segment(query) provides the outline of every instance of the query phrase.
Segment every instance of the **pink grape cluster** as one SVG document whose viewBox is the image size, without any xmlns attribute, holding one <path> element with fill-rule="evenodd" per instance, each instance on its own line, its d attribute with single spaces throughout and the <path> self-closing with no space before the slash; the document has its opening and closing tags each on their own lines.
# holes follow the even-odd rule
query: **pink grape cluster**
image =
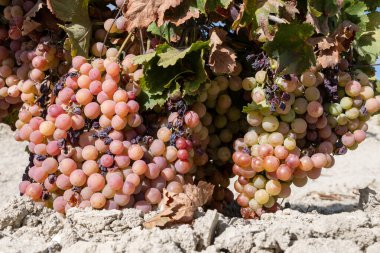
<svg viewBox="0 0 380 253">
<path fill-rule="evenodd" d="M 9 115 L 9 113 L 20 107 L 23 102 L 28 106 L 35 104 L 37 99 L 42 95 L 41 87 L 46 76 L 49 71 L 53 70 L 59 74 L 67 73 L 67 61 L 70 60 L 70 53 L 66 51 L 60 46 L 55 45 L 53 41 L 59 41 L 59 35 L 55 34 L 44 36 L 40 30 L 28 31 L 25 22 L 25 14 L 29 12 L 35 5 L 37 1 L 22 1 L 15 0 L 7 4 L 3 11 L 3 17 L 7 23 L 0 28 L 0 121 Z M 18 121 L 16 124 L 16 128 L 22 127 L 22 122 Z"/>
<path fill-rule="evenodd" d="M 20 80 L 18 76 L 14 74 L 13 70 L 15 66 L 15 60 L 12 56 L 13 52 L 6 47 L 0 45 L 0 122 L 13 110 L 18 108 L 21 102 L 20 97 L 20 92 L 18 86 Z"/>
<path fill-rule="evenodd" d="M 275 208 L 277 198 L 287 198 L 291 192 L 290 184 L 300 187 L 304 186 L 309 179 L 317 179 L 321 174 L 322 168 L 331 168 L 334 163 L 334 155 L 344 155 L 348 149 L 355 149 L 366 137 L 367 121 L 371 115 L 379 111 L 380 107 L 380 96 L 375 97 L 374 88 L 365 74 L 359 71 L 351 74 L 344 71 L 329 70 L 321 71 L 313 70 L 304 72 L 300 77 L 293 75 L 274 79 L 275 84 L 268 88 L 270 79 L 265 70 L 258 71 L 254 77 L 249 77 L 243 80 L 244 86 L 250 87 L 252 100 L 252 104 L 248 107 L 246 120 L 251 126 L 242 138 L 237 139 L 234 144 L 235 151 L 232 157 L 234 163 L 232 172 L 239 177 L 234 186 L 239 195 L 236 202 L 243 208 L 242 213 L 248 217 L 254 213 L 258 214 L 267 209 Z M 334 84 L 336 89 L 330 89 Z"/>
<path fill-rule="evenodd" d="M 113 209 L 133 207 L 149 212 L 162 200 L 162 191 L 165 187 L 170 192 L 183 192 L 182 185 L 192 180 L 186 179 L 186 175 L 194 168 L 193 163 L 194 152 L 192 143 L 184 133 L 197 128 L 200 122 L 197 114 L 192 111 L 184 111 L 180 114 L 174 113 L 162 118 L 158 127 L 151 129 L 144 122 L 143 116 L 139 114 L 140 107 L 136 99 L 140 91 L 139 82 L 142 72 L 132 61 L 132 55 L 127 56 L 123 61 L 121 67 L 115 60 L 116 54 L 113 58 L 95 59 L 88 63 L 84 57 L 74 57 L 70 71 L 55 83 L 48 100 L 49 104 L 45 113 L 43 107 L 38 111 L 40 115 L 33 114 L 31 107 L 20 110 L 19 119 L 24 124 L 16 134 L 16 138 L 21 141 L 28 141 L 31 154 L 31 163 L 19 187 L 21 193 L 37 201 L 42 201 L 63 213 L 73 206 Z M 147 134 L 153 129 L 154 137 Z"/>
<path fill-rule="evenodd" d="M 8 22 L 9 26 L 8 31 L 8 35 L 10 39 L 16 41 L 21 39 L 28 31 L 26 29 L 29 28 L 24 26 L 24 19 L 25 21 L 24 15 L 30 11 L 35 5 L 36 1 L 29 0 L 25 1 L 21 0 L 13 0 L 9 3 L 5 4 L 5 7 L 3 11 L 3 15 L 4 19 Z"/>
</svg>

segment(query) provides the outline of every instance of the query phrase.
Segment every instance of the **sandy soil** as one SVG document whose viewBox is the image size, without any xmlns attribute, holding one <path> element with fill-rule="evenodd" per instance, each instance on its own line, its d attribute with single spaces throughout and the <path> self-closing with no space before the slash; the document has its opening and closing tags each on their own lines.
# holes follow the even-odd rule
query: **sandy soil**
<svg viewBox="0 0 380 253">
<path fill-rule="evenodd" d="M 18 196 L 18 182 L 28 161 L 27 155 L 24 151 L 26 144 L 14 142 L 11 130 L 6 126 L 0 124 L 0 253 L 17 252 L 146 252 L 276 252 L 364 252 L 371 253 L 380 252 L 380 196 L 375 193 L 380 191 L 380 128 L 373 120 L 370 124 L 369 137 L 358 149 L 336 159 L 336 164 L 333 168 L 323 171 L 322 175 L 317 181 L 310 181 L 304 188 L 295 188 L 291 197 L 281 203 L 285 208 L 275 214 L 264 214 L 261 220 L 247 221 L 236 218 L 227 218 L 213 211 L 204 212 L 200 210 L 194 223 L 164 230 L 156 229 L 148 230 L 141 228 L 145 217 L 137 210 L 109 211 L 79 210 L 72 208 L 65 219 L 50 210 L 42 208 L 25 199 Z"/>
</svg>

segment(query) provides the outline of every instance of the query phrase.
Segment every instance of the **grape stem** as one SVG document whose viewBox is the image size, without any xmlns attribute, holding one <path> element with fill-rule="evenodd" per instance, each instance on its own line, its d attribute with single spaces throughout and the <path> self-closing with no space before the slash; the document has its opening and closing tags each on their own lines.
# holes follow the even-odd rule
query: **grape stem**
<svg viewBox="0 0 380 253">
<path fill-rule="evenodd" d="M 116 58 L 118 58 L 128 42 L 129 42 L 133 34 L 132 32 L 128 34 L 128 35 L 121 46 L 116 56 Z"/>
<path fill-rule="evenodd" d="M 140 41 L 143 52 L 144 55 L 146 51 L 145 50 L 144 42 L 143 38 L 142 31 L 143 30 L 139 29 Z"/>
<path fill-rule="evenodd" d="M 268 17 L 270 21 L 272 21 L 276 23 L 283 24 L 288 23 L 290 23 L 285 20 L 280 18 L 273 15 L 269 15 Z"/>
<path fill-rule="evenodd" d="M 105 38 L 104 38 L 102 47 L 101 52 L 103 52 L 105 44 L 111 29 L 112 29 L 112 27 L 116 21 L 116 18 L 118 18 L 122 11 L 122 8 L 120 8 L 115 17 L 115 18 L 112 23 L 110 28 L 107 31 Z M 124 0 L 122 6 L 124 6 L 127 0 Z M 118 55 L 119 57 L 119 54 Z"/>
</svg>

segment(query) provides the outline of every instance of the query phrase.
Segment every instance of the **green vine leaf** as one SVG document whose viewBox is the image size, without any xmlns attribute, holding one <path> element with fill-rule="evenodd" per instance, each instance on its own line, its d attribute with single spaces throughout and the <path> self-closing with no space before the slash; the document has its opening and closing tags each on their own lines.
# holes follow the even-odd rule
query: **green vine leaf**
<svg viewBox="0 0 380 253">
<path fill-rule="evenodd" d="M 63 25 L 59 25 L 67 34 L 69 38 L 71 45 L 71 55 L 74 56 L 79 55 L 87 57 L 89 51 L 92 34 L 92 26 L 90 18 L 89 19 L 88 8 L 89 0 L 48 0 L 47 3 L 48 7 L 52 13 L 56 15 L 60 19 L 66 22 L 72 22 L 69 24 Z"/>
<path fill-rule="evenodd" d="M 376 62 L 377 59 L 380 55 L 380 49 L 379 45 L 380 37 L 380 29 L 377 29 L 377 30 L 364 33 L 355 41 L 355 48 L 358 53 L 361 60 L 371 63 Z"/>
<path fill-rule="evenodd" d="M 198 41 L 194 43 L 191 46 L 184 50 L 180 50 L 175 48 L 170 48 L 165 52 L 158 54 L 160 58 L 159 62 L 158 60 L 158 65 L 163 67 L 164 68 L 175 65 L 178 61 L 184 58 L 190 53 L 192 52 L 201 50 L 208 46 L 209 42 L 210 41 Z"/>
<path fill-rule="evenodd" d="M 251 104 L 247 104 L 247 106 L 244 106 L 242 112 L 247 114 L 251 112 L 265 111 L 269 109 L 270 108 L 268 104 L 266 102 L 262 102 L 258 104 L 254 102 L 249 103 Z"/>
<path fill-rule="evenodd" d="M 374 0 L 362 0 L 367 6 L 370 11 L 376 11 L 380 6 L 379 7 L 379 2 Z"/>
<path fill-rule="evenodd" d="M 350 1 L 347 1 L 343 9 L 343 13 L 342 14 L 343 18 L 350 21 L 359 26 L 360 30 L 359 32 L 361 33 L 366 31 L 367 29 L 367 23 L 370 21 L 368 15 L 368 9 L 366 4 L 361 1 L 352 0 L 348 0 Z"/>
<path fill-rule="evenodd" d="M 141 106 L 146 110 L 152 109 L 156 106 L 162 106 L 165 104 L 166 100 L 165 95 L 161 94 L 152 94 L 146 87 L 146 81 L 143 77 L 141 80 L 140 78 L 140 84 L 142 88 L 142 90 L 140 94 L 137 98 L 138 101 Z"/>
<path fill-rule="evenodd" d="M 166 51 L 166 50 L 171 47 L 167 44 L 162 44 L 158 46 L 154 52 L 146 54 L 139 55 L 134 57 L 133 60 L 134 63 L 138 65 L 140 64 L 144 64 L 148 63 L 153 60 L 154 57 L 158 54 Z"/>
<path fill-rule="evenodd" d="M 147 29 L 147 31 L 154 35 L 158 36 L 166 40 L 166 42 L 170 43 L 171 42 L 175 42 L 179 41 L 180 37 L 180 33 L 178 28 L 176 27 L 175 27 L 168 22 L 166 22 L 160 26 L 158 26 L 156 22 L 153 22 Z"/>
<path fill-rule="evenodd" d="M 63 26 L 59 25 L 67 34 L 69 38 L 71 45 L 71 55 L 74 56 L 79 55 L 88 57 L 88 51 L 90 46 L 91 36 L 91 23 L 84 22 L 82 23 L 74 23 Z"/>
<path fill-rule="evenodd" d="M 138 56 L 134 58 L 134 63 L 139 64 L 143 64 L 144 74 L 143 80 L 141 84 L 143 94 L 141 100 L 143 107 L 150 110 L 156 106 L 162 106 L 165 101 L 167 101 L 171 94 L 176 91 L 181 91 L 185 95 L 193 95 L 207 79 L 207 75 L 205 71 L 205 63 L 203 59 L 204 50 L 208 47 L 208 41 L 198 41 L 185 49 L 181 50 L 171 47 L 167 44 L 164 44 L 157 47 L 155 52 L 149 54 Z"/>
<path fill-rule="evenodd" d="M 277 58 L 279 63 L 278 71 L 282 74 L 291 74 L 289 73 L 301 74 L 305 70 L 316 64 L 316 60 L 313 48 L 307 41 L 314 33 L 314 28 L 308 24 L 279 24 L 277 32 L 273 40 L 273 41 L 265 43 L 263 48 L 269 55 L 269 56 Z"/>
<path fill-rule="evenodd" d="M 280 11 L 280 7 L 284 7 L 285 3 L 281 0 L 253 1 L 248 0 L 244 0 L 240 11 L 239 16 L 232 26 L 235 30 L 239 26 L 247 27 L 251 26 L 251 34 L 254 34 L 256 32 L 256 28 L 261 27 L 266 37 L 270 40 L 272 40 L 275 29 L 269 22 L 269 15 L 272 14 L 278 15 Z"/>
<path fill-rule="evenodd" d="M 66 22 L 70 22 L 75 18 L 81 14 L 84 14 L 82 13 L 78 13 L 78 10 L 81 10 L 84 5 L 88 5 L 88 1 L 78 0 L 47 0 L 47 5 L 50 11 L 59 19 Z"/>
<path fill-rule="evenodd" d="M 331 27 L 330 28 L 331 24 L 335 24 L 336 14 L 340 11 L 340 7 L 337 0 L 307 0 L 307 9 L 306 22 L 314 26 L 317 33 L 321 33 L 325 35 L 329 35 L 331 31 L 335 29 L 335 27 Z"/>
<path fill-rule="evenodd" d="M 369 23 L 368 21 L 367 26 L 366 30 L 368 31 L 375 30 L 379 28 L 380 28 L 380 12 L 371 12 L 373 13 L 369 13 L 368 15 Z"/>
</svg>

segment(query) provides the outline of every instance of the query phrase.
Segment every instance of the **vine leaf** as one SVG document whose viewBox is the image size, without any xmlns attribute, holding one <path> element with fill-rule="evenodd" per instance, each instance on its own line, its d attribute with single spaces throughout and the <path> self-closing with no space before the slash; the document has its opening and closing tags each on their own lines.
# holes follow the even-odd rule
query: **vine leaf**
<svg viewBox="0 0 380 253">
<path fill-rule="evenodd" d="M 184 58 L 190 53 L 196 51 L 198 51 L 208 46 L 208 41 L 198 41 L 192 44 L 191 45 L 191 46 L 184 50 L 180 50 L 176 48 L 170 48 L 165 52 L 159 54 L 160 60 L 158 61 L 158 65 L 163 67 L 166 68 L 174 65 L 180 60 Z"/>
<path fill-rule="evenodd" d="M 213 193 L 214 187 L 212 184 L 201 181 L 196 185 L 192 185 L 188 184 L 184 186 L 184 193 L 176 193 L 168 192 L 165 188 L 163 194 L 163 198 L 160 204 L 163 208 L 161 212 L 143 224 L 145 228 L 163 227 L 171 225 L 178 223 L 189 223 L 194 219 L 194 215 L 197 208 L 201 207 L 207 203 L 211 198 Z"/>
<path fill-rule="evenodd" d="M 367 24 L 367 31 L 375 30 L 379 28 L 380 28 L 380 12 L 373 12 L 368 14 L 369 22 Z"/>
<path fill-rule="evenodd" d="M 356 40 L 356 50 L 358 53 L 361 59 L 366 61 L 369 62 L 376 62 L 377 59 L 380 55 L 380 48 L 378 42 L 379 44 L 380 38 L 380 31 L 378 28 L 377 30 L 364 33 Z"/>
<path fill-rule="evenodd" d="M 212 30 L 210 38 L 210 46 L 211 48 L 209 58 L 209 64 L 211 69 L 214 73 L 221 74 L 229 74 L 233 72 L 237 66 L 236 61 L 237 57 L 233 49 L 225 45 L 225 41 L 227 32 L 219 28 L 216 28 Z"/>
<path fill-rule="evenodd" d="M 80 0 L 47 0 L 47 6 L 50 11 L 58 18 L 63 21 L 68 22 L 72 22 L 73 18 L 77 17 L 78 15 L 77 10 L 81 9 L 81 5 L 82 7 L 84 1 Z"/>
<path fill-rule="evenodd" d="M 326 35 L 330 34 L 330 27 L 329 25 L 330 21 L 334 19 L 334 17 L 338 12 L 341 7 L 337 0 L 307 0 L 307 7 L 306 22 L 314 26 L 316 32 Z"/>
<path fill-rule="evenodd" d="M 63 21 L 72 23 L 64 25 L 59 25 L 67 34 L 69 38 L 71 45 L 71 55 L 74 56 L 79 55 L 87 57 L 90 45 L 90 42 L 92 34 L 92 26 L 90 18 L 89 19 L 88 8 L 89 0 L 47 0 L 47 5 L 49 9 L 54 15 Z"/>
<path fill-rule="evenodd" d="M 71 45 L 71 55 L 74 56 L 79 55 L 83 56 L 87 56 L 90 45 L 91 35 L 91 24 L 92 23 L 88 22 L 74 23 L 63 26 L 59 25 L 67 34 L 69 38 Z"/>
<path fill-rule="evenodd" d="M 360 28 L 360 32 L 362 32 L 366 31 L 367 23 L 370 21 L 368 15 L 368 9 L 366 4 L 360 1 L 349 1 L 348 3 L 343 10 L 343 18 L 350 21 L 354 23 Z"/>
<path fill-rule="evenodd" d="M 287 19 L 295 19 L 296 15 L 300 13 L 298 9 L 297 8 L 297 1 L 295 0 L 289 0 L 291 1 L 286 1 L 284 4 L 285 16 L 290 18 Z"/>
<path fill-rule="evenodd" d="M 157 21 L 158 26 L 161 26 L 164 22 L 164 17 L 165 13 L 168 9 L 173 8 L 177 6 L 181 3 L 181 0 L 129 0 L 127 7 L 127 11 L 125 12 L 125 16 L 127 20 L 127 30 L 130 32 L 137 28 L 146 28 L 153 22 Z"/>
<path fill-rule="evenodd" d="M 158 26 L 156 22 L 152 22 L 147 29 L 147 31 L 154 35 L 159 36 L 165 39 L 167 43 L 174 42 L 178 42 L 180 39 L 179 30 L 178 28 L 171 25 L 170 24 L 169 22 L 166 22 L 160 26 Z"/>
<path fill-rule="evenodd" d="M 341 52 L 349 50 L 351 44 L 354 40 L 356 35 L 359 31 L 359 27 L 355 24 L 349 21 L 343 21 L 338 27 L 333 35 L 337 42 L 337 46 L 338 46 Z"/>
<path fill-rule="evenodd" d="M 251 112 L 264 111 L 270 110 L 268 109 L 270 108 L 269 106 L 266 102 L 262 102 L 258 104 L 253 101 L 245 106 L 243 108 L 242 112 L 247 114 Z"/>
<path fill-rule="evenodd" d="M 308 24 L 279 24 L 277 33 L 272 41 L 265 43 L 263 48 L 269 55 L 269 56 L 277 58 L 279 63 L 278 71 L 282 74 L 291 74 L 289 73 L 301 74 L 305 70 L 309 68 L 316 63 L 315 55 L 312 47 L 307 41 L 314 33 L 314 28 Z"/>
<path fill-rule="evenodd" d="M 362 0 L 367 6 L 369 10 L 374 11 L 378 8 L 379 8 L 379 5 L 377 1 L 371 0 Z"/>
<path fill-rule="evenodd" d="M 175 25 L 175 26 L 179 26 L 189 20 L 193 18 L 199 18 L 200 16 L 201 9 L 204 8 L 204 0 L 183 0 L 181 4 L 175 8 L 172 8 L 168 10 L 165 14 L 165 21 L 169 21 Z"/>
<path fill-rule="evenodd" d="M 200 85 L 207 80 L 207 75 L 205 71 L 205 63 L 203 59 L 203 52 L 208 45 L 208 41 L 198 41 L 186 49 L 181 50 L 173 48 L 166 44 L 159 45 L 156 49 L 156 51 L 145 55 L 136 56 L 133 60 L 135 64 L 143 64 L 144 74 L 141 85 L 143 96 L 138 97 L 143 108 L 150 109 L 158 105 L 160 106 L 164 104 L 173 92 L 180 91 L 187 95 L 191 95 L 199 89 Z"/>
<path fill-rule="evenodd" d="M 328 37 L 316 37 L 310 39 L 309 42 L 315 46 L 316 50 L 317 59 L 317 63 L 323 67 L 323 68 L 332 67 L 338 64 L 339 62 L 339 52 L 336 41 L 332 38 Z"/>
<path fill-rule="evenodd" d="M 149 89 L 145 88 L 146 89 L 142 88 L 142 90 L 140 94 L 137 99 L 144 109 L 148 110 L 153 108 L 158 105 L 158 106 L 162 106 L 166 103 L 166 99 L 164 95 L 160 94 L 162 95 L 153 94 L 149 92 Z M 144 79 L 140 79 L 140 84 L 145 81 Z"/>
<path fill-rule="evenodd" d="M 233 1 L 234 0 L 208 0 L 206 5 L 208 10 L 210 11 L 214 11 L 218 9 L 216 8 L 220 8 L 227 9 Z"/>
<path fill-rule="evenodd" d="M 240 7 L 240 12 L 237 18 L 232 26 L 235 30 L 240 26 L 246 27 L 250 27 L 251 32 L 251 36 L 255 34 L 256 28 L 261 27 L 266 37 L 270 40 L 272 40 L 275 31 L 274 27 L 269 22 L 269 14 L 279 14 L 280 8 L 284 6 L 284 2 L 281 0 L 266 0 L 268 1 L 258 0 L 252 1 L 248 0 L 244 0 Z"/>
</svg>

